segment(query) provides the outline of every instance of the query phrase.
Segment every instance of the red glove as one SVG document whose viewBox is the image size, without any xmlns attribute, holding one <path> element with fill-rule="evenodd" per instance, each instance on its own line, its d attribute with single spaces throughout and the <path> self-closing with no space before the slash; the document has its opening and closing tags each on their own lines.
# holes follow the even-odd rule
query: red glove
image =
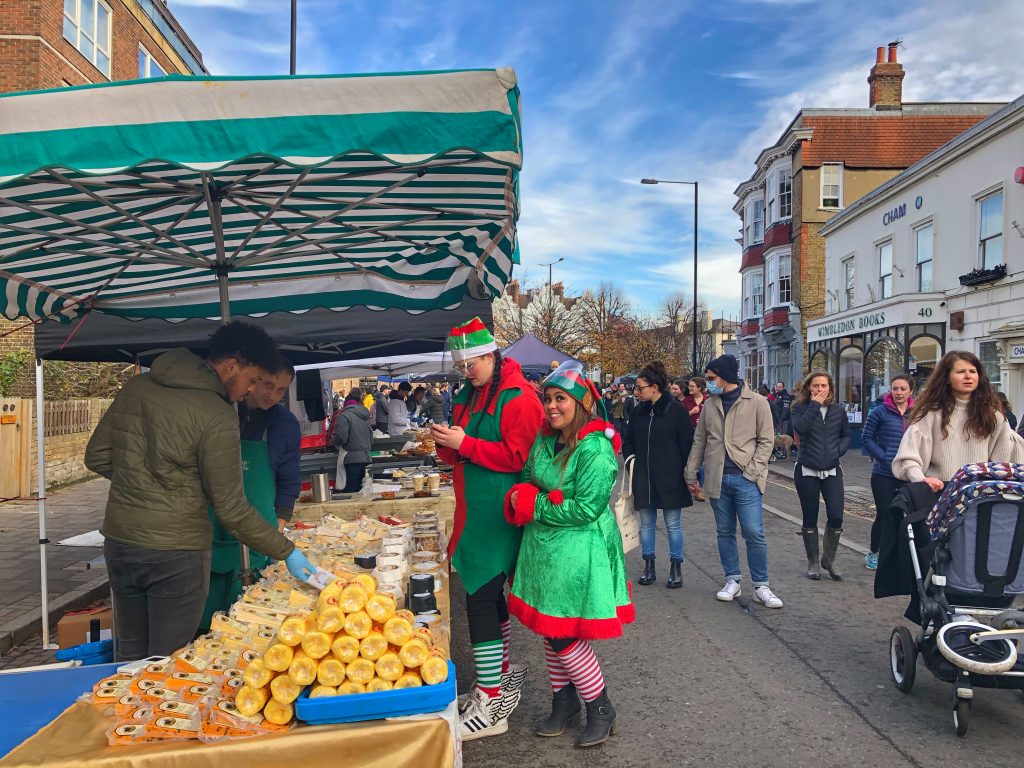
<svg viewBox="0 0 1024 768">
<path fill-rule="evenodd" d="M 536 499 L 540 491 L 537 487 L 529 483 L 516 483 L 510 490 L 506 496 L 505 505 L 505 516 L 509 523 L 516 526 L 523 526 L 533 521 L 534 517 Z M 517 494 L 515 505 L 510 502 L 513 493 Z"/>
</svg>

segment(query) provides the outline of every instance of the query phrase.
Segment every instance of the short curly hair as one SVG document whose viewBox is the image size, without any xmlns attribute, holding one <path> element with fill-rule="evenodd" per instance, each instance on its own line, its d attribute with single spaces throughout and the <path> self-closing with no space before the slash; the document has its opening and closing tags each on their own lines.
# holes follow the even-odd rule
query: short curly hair
<svg viewBox="0 0 1024 768">
<path fill-rule="evenodd" d="M 278 371 L 279 358 L 276 346 L 271 337 L 262 329 L 255 325 L 240 321 L 232 321 L 219 328 L 210 338 L 208 350 L 208 361 L 215 363 L 232 358 L 244 366 L 255 366 L 269 373 Z"/>
</svg>

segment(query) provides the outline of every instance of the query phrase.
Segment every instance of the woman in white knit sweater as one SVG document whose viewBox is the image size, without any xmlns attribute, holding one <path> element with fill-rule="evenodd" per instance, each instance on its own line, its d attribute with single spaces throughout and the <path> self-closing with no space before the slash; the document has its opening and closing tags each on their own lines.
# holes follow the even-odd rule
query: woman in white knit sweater
<svg viewBox="0 0 1024 768">
<path fill-rule="evenodd" d="M 1009 428 L 994 390 L 978 358 L 969 351 L 952 351 L 945 355 L 929 378 L 923 393 L 912 408 L 908 426 L 892 464 L 893 473 L 897 478 L 910 482 L 926 482 L 934 492 L 941 492 L 944 486 L 962 466 L 974 463 L 996 461 L 1024 462 L 1024 441 Z"/>
</svg>

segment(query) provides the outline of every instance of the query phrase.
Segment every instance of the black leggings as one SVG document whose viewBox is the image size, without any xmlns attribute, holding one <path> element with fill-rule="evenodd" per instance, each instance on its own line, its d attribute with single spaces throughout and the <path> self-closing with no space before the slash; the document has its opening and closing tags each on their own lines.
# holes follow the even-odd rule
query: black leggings
<svg viewBox="0 0 1024 768">
<path fill-rule="evenodd" d="M 870 530 L 870 551 L 878 554 L 880 543 L 880 537 L 882 525 L 881 518 L 891 505 L 894 498 L 901 488 L 905 486 L 906 482 L 890 476 L 873 473 L 870 478 L 870 483 L 876 509 L 875 517 Z"/>
<path fill-rule="evenodd" d="M 824 498 L 825 503 L 828 527 L 835 529 L 843 528 L 844 489 L 842 468 L 837 468 L 837 474 L 823 479 L 813 476 L 803 476 L 801 464 L 797 463 L 794 470 L 794 481 L 801 507 L 804 528 L 817 528 L 819 513 L 819 496 Z"/>
<path fill-rule="evenodd" d="M 472 593 L 467 595 L 466 604 L 471 645 L 502 639 L 501 624 L 510 619 L 504 590 L 507 574 L 501 573 Z"/>
<path fill-rule="evenodd" d="M 545 638 L 548 643 L 556 653 L 561 653 L 577 641 L 577 638 Z"/>
</svg>

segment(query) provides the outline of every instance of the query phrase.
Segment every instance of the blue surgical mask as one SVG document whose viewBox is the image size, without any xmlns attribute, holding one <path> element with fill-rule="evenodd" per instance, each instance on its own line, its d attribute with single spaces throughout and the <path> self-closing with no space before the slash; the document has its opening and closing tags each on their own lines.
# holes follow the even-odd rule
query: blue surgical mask
<svg viewBox="0 0 1024 768">
<path fill-rule="evenodd" d="M 723 394 L 724 390 L 718 382 L 719 381 L 709 381 L 705 384 L 709 393 L 714 395 L 718 395 Z"/>
</svg>

